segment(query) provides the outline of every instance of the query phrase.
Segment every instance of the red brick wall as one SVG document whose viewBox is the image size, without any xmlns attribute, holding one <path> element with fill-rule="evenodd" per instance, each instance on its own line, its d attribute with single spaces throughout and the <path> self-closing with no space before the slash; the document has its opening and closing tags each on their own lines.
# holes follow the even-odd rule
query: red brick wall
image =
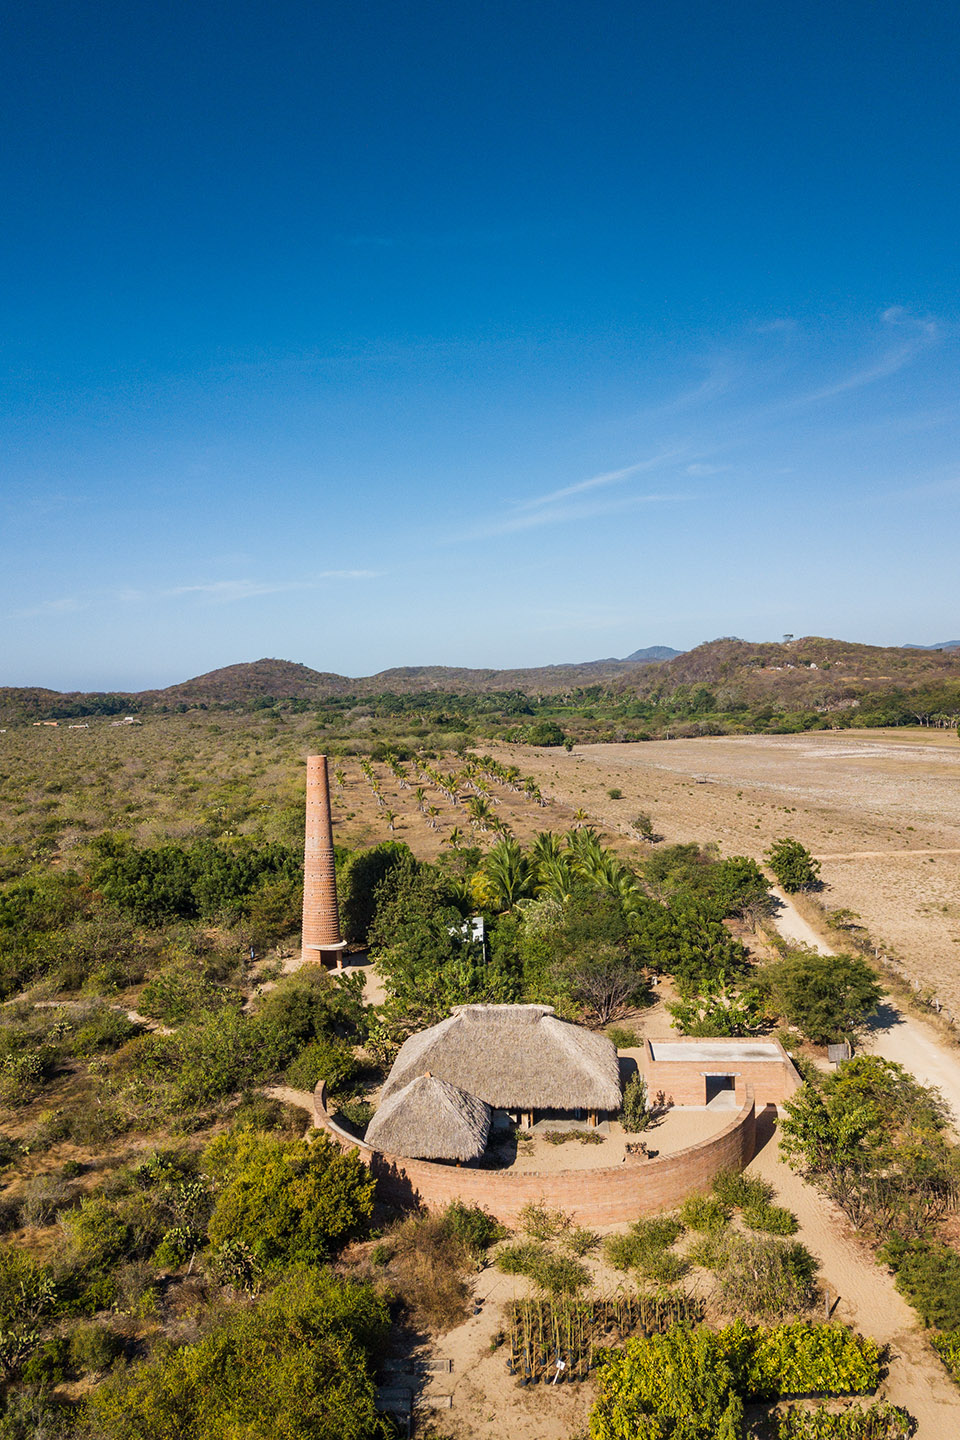
<svg viewBox="0 0 960 1440">
<path fill-rule="evenodd" d="M 534 1200 L 565 1211 L 579 1224 L 593 1227 L 624 1223 L 678 1204 L 690 1194 L 707 1192 L 717 1171 L 729 1168 L 742 1169 L 753 1156 L 755 1143 L 755 1112 L 753 1094 L 747 1087 L 745 1102 L 725 1129 L 698 1145 L 650 1160 L 626 1161 L 617 1167 L 552 1174 L 522 1173 L 515 1174 L 397 1157 L 373 1150 L 335 1125 L 326 1110 L 324 1086 L 320 1085 L 315 1095 L 315 1120 L 342 1148 L 355 1148 L 377 1177 L 380 1196 L 391 1203 L 443 1206 L 456 1199 L 481 1206 L 506 1224 L 516 1224 L 522 1206 Z"/>
<path fill-rule="evenodd" d="M 723 1073 L 725 1066 L 718 1062 L 705 1063 L 701 1061 L 658 1061 L 654 1059 L 650 1041 L 645 1039 L 640 1067 L 646 1081 L 651 1098 L 661 1091 L 677 1105 L 703 1106 L 705 1102 L 705 1072 Z M 750 1085 L 758 1105 L 774 1104 L 778 1106 L 795 1093 L 801 1083 L 800 1077 L 785 1051 L 778 1045 L 783 1058 L 766 1060 L 731 1060 L 726 1071 L 736 1076 L 736 1097 L 742 1104 Z M 683 1043 L 680 1037 L 669 1037 L 671 1045 Z M 703 1043 L 689 1037 L 691 1045 Z"/>
</svg>

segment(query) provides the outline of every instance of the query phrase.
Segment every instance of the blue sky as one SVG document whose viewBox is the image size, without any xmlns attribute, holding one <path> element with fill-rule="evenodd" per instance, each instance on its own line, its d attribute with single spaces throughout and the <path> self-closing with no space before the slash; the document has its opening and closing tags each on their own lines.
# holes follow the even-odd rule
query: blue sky
<svg viewBox="0 0 960 1440">
<path fill-rule="evenodd" d="M 875 643 L 952 640 L 960 628 L 960 396 L 958 40 L 956 7 L 936 2 L 740 3 L 399 0 L 253 0 L 161 6 L 38 2 L 11 13 L 0 63 L 2 347 L 0 466 L 2 683 L 102 689 L 166 684 L 223 664 L 270 654 L 357 676 L 396 664 L 530 665 L 625 654 L 641 645 L 816 632 Z"/>
</svg>

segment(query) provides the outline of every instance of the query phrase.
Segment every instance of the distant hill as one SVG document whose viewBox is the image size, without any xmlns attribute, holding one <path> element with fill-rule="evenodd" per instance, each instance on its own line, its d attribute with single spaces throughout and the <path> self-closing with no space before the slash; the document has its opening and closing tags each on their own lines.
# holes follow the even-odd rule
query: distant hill
<svg viewBox="0 0 960 1440">
<path fill-rule="evenodd" d="M 711 641 L 639 673 L 637 689 L 641 695 L 671 695 L 679 685 L 691 686 L 701 684 L 737 693 L 744 702 L 752 705 L 766 700 L 789 708 L 807 706 L 823 707 L 873 692 L 897 688 L 907 690 L 960 682 L 960 650 L 933 650 L 905 647 L 879 647 L 813 636 L 799 638 L 786 643 L 746 641 L 731 637 Z"/>
<path fill-rule="evenodd" d="M 746 641 L 728 636 L 680 653 L 661 645 L 647 648 L 624 660 L 609 659 L 534 668 L 498 670 L 437 666 L 394 667 L 369 677 L 352 678 L 273 657 L 231 665 L 165 688 L 134 693 L 60 692 L 38 687 L 0 687 L 0 724 L 217 705 L 244 708 L 281 699 L 319 703 L 337 697 L 365 698 L 385 694 L 522 692 L 531 696 L 566 696 L 591 687 L 653 699 L 669 699 L 680 687 L 706 686 L 716 694 L 716 709 L 729 710 L 767 704 L 786 709 L 813 708 L 824 711 L 850 704 L 872 692 L 929 690 L 960 683 L 960 642 L 937 647 L 875 647 L 821 637 L 803 637 L 786 643 Z"/>
<path fill-rule="evenodd" d="M 907 644 L 901 648 L 912 650 L 939 651 L 960 649 L 960 639 L 955 641 L 943 642 L 937 644 L 924 646 L 923 645 Z"/>
<path fill-rule="evenodd" d="M 648 663 L 669 660 L 685 652 L 679 651 L 668 646 L 662 646 L 656 645 L 637 650 L 624 659 L 629 663 Z"/>
</svg>

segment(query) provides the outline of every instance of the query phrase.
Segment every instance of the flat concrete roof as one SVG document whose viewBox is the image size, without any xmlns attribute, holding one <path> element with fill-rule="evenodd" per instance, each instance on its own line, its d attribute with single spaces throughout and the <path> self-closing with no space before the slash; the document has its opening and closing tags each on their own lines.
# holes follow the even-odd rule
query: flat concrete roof
<svg viewBox="0 0 960 1440">
<path fill-rule="evenodd" d="M 720 1064 L 725 1065 L 754 1061 L 783 1061 L 783 1055 L 777 1043 L 758 1041 L 715 1041 L 706 1040 L 693 1043 L 650 1041 L 653 1061 Z"/>
</svg>

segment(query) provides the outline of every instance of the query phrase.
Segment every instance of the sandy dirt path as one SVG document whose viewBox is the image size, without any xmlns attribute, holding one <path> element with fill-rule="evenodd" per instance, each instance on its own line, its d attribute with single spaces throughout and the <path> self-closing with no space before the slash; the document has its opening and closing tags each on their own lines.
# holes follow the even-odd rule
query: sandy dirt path
<svg viewBox="0 0 960 1440">
<path fill-rule="evenodd" d="M 935 1031 L 915 1017 L 904 1015 L 890 997 L 885 997 L 862 1043 L 863 1050 L 900 1064 L 922 1084 L 938 1088 L 952 1112 L 955 1129 L 960 1130 L 960 1053 L 946 1048 Z M 787 895 L 774 886 L 773 892 L 780 905 L 773 919 L 776 927 L 787 940 L 808 945 L 827 955 L 835 953 L 797 911 Z"/>
<path fill-rule="evenodd" d="M 833 1316 L 890 1348 L 889 1374 L 881 1388 L 885 1398 L 908 1409 L 918 1420 L 917 1440 L 949 1440 L 960 1435 L 960 1396 L 919 1327 L 915 1313 L 895 1290 L 892 1276 L 873 1259 L 836 1206 L 796 1174 L 780 1159 L 775 1134 L 761 1149 L 747 1171 L 767 1179 L 776 1189 L 779 1202 L 795 1212 L 801 1225 L 800 1238 L 820 1261 L 822 1281 L 838 1299 Z"/>
<path fill-rule="evenodd" d="M 892 849 L 880 851 L 864 850 L 840 854 L 820 852 L 815 858 L 826 861 L 836 861 L 886 858 L 890 856 L 905 857 L 924 857 L 944 855 L 960 855 L 960 848 L 928 848 L 924 849 Z"/>
</svg>

